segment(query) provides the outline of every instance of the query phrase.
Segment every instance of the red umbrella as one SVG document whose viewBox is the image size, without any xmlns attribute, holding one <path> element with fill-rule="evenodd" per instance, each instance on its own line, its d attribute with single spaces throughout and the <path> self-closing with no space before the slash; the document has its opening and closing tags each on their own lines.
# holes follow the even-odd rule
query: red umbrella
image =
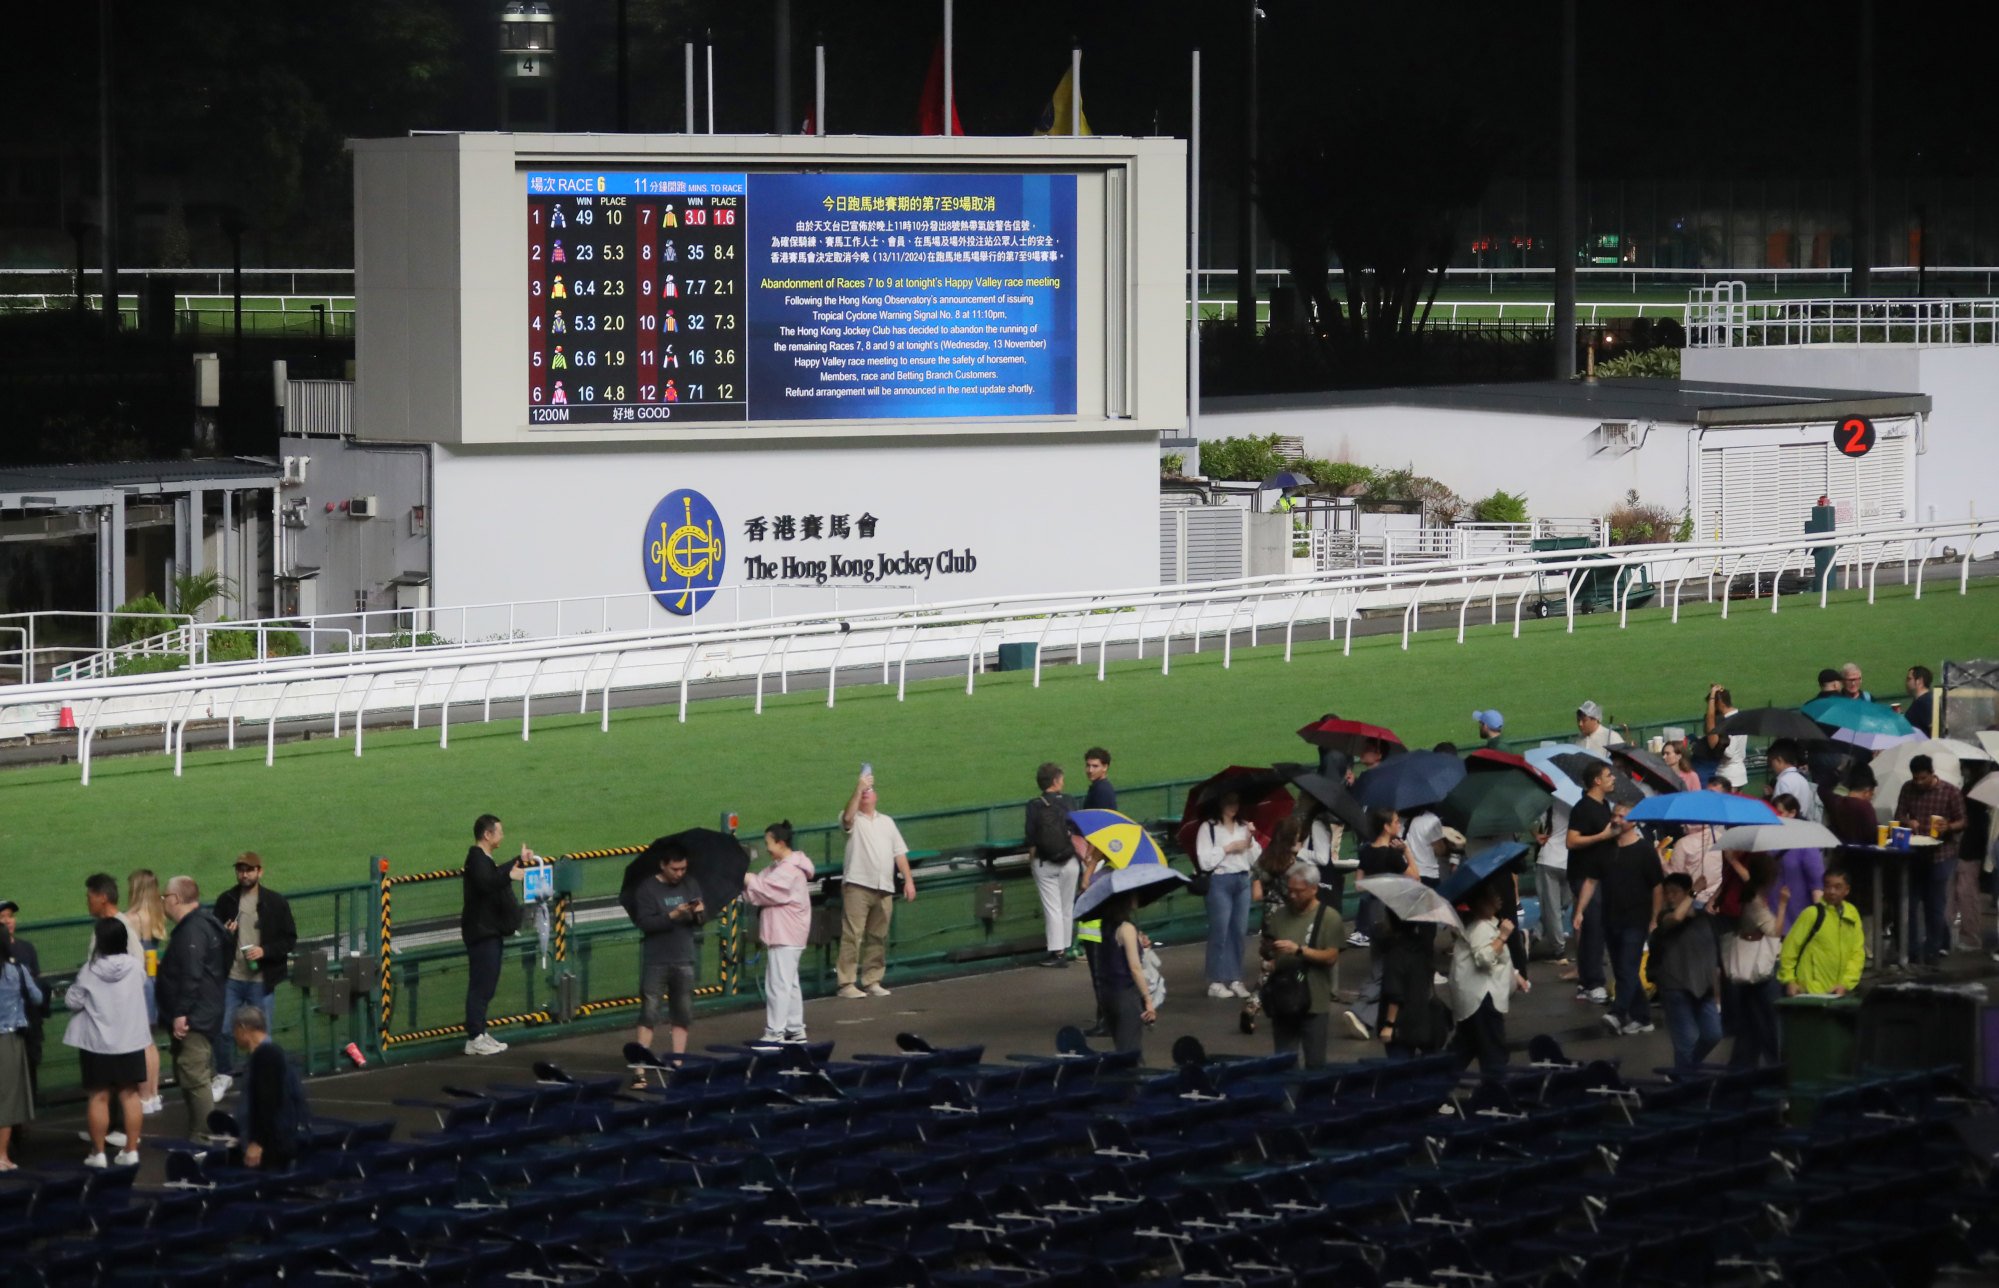
<svg viewBox="0 0 1999 1288">
<path fill-rule="evenodd" d="M 1328 715 L 1300 729 L 1297 735 L 1309 743 L 1322 748 L 1341 751 L 1350 757 L 1357 757 L 1370 744 L 1378 744 L 1385 756 L 1407 751 L 1405 743 L 1396 733 L 1384 727 L 1343 719 Z"/>
<path fill-rule="evenodd" d="M 1525 775 L 1537 785 L 1551 791 L 1555 790 L 1555 784 L 1549 776 L 1518 754 L 1487 748 L 1479 748 L 1468 753 L 1465 759 L 1467 770 L 1473 773 L 1484 772 L 1517 771 Z"/>
<path fill-rule="evenodd" d="M 1239 818 L 1249 823 L 1260 845 L 1268 845 L 1273 831 L 1295 809 L 1295 801 L 1287 789 L 1285 778 L 1272 768 L 1231 766 L 1198 785 L 1189 792 L 1176 837 L 1183 853 L 1195 854 L 1199 827 L 1207 818 L 1209 805 L 1226 791 L 1235 791 L 1240 798 Z"/>
</svg>

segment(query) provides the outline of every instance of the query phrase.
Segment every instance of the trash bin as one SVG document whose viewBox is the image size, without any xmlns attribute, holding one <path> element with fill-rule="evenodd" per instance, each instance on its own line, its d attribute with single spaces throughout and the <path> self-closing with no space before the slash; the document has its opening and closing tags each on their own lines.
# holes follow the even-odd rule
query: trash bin
<svg viewBox="0 0 1999 1288">
<path fill-rule="evenodd" d="M 1850 1078 L 1855 1071 L 1861 1001 L 1857 998 L 1812 995 L 1778 1000 L 1781 1035 L 1790 1093 L 1790 1120 L 1795 1126 L 1809 1123 L 1819 1100 L 1837 1080 Z"/>
<path fill-rule="evenodd" d="M 1990 1005 L 1986 988 L 1980 984 L 1947 985 L 1911 983 L 1878 986 L 1867 993 L 1862 1002 L 1858 1028 L 1856 1055 L 1858 1069 L 1892 1071 L 1957 1067 L 1973 1085 L 1990 1086 L 1999 1076 L 1999 1069 L 1992 1068 L 1985 1049 L 1989 1032 L 1999 1020 L 1999 1009 Z"/>
<path fill-rule="evenodd" d="M 997 652 L 997 669 L 1003 672 L 1010 671 L 1031 670 L 1034 666 L 1037 649 L 1036 643 L 1000 643 Z"/>
</svg>

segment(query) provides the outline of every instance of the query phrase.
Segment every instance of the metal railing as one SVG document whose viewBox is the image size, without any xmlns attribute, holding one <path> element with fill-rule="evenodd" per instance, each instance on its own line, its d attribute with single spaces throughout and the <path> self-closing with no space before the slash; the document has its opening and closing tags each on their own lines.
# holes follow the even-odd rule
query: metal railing
<svg viewBox="0 0 1999 1288">
<path fill-rule="evenodd" d="M 1692 291 L 1685 307 L 1686 344 L 1692 348 L 1730 348 L 1791 345 L 1855 346 L 1873 344 L 1978 345 L 1999 344 L 1999 298 L 1839 298 L 1751 300 L 1743 282 L 1726 282 Z"/>
<path fill-rule="evenodd" d="M 29 683 L 46 668 L 53 672 L 66 664 L 56 659 L 90 659 L 106 653 L 112 624 L 121 620 L 192 623 L 191 615 L 168 612 L 90 612 L 75 610 L 40 610 L 0 614 L 0 671 L 14 671 L 24 683 Z M 69 642 L 63 638 L 82 635 L 91 643 Z M 9 647 L 10 639 L 19 639 L 18 646 Z"/>
<path fill-rule="evenodd" d="M 1458 562 L 1486 556 L 1531 552 L 1534 542 L 1553 537 L 1582 536 L 1593 548 L 1608 545 L 1608 520 L 1594 517 L 1538 519 L 1525 523 L 1473 522 L 1371 534 L 1317 529 L 1310 532 L 1311 566 L 1320 571 L 1359 567 L 1388 567 L 1438 561 Z"/>
<path fill-rule="evenodd" d="M 1489 600 L 1491 625 L 1501 623 L 1501 597 L 1510 597 L 1515 637 L 1530 593 L 1559 604 L 1569 630 L 1601 593 L 1622 627 L 1640 587 L 1653 588 L 1677 620 L 1689 581 L 1727 617 L 1735 587 L 1781 608 L 1780 576 L 1824 552 L 1833 573 L 1820 588 L 1820 607 L 1837 579 L 1874 597 L 1881 564 L 1898 556 L 1919 600 L 1929 563 L 1944 542 L 1959 542 L 1959 592 L 1968 593 L 1971 550 L 1999 531 L 1999 518 L 1899 525 L 1749 543 L 1617 546 L 1590 550 L 1513 553 L 1384 569 L 1277 576 L 1056 597 L 1023 596 L 836 617 L 822 614 L 691 631 L 610 633 L 581 639 L 509 642 L 459 650 L 388 650 L 220 664 L 161 675 L 103 679 L 66 686 L 28 685 L 0 695 L 0 726 L 18 709 L 43 719 L 58 698 L 76 704 L 79 773 L 89 783 L 92 738 L 99 729 L 151 725 L 163 728 L 163 747 L 180 774 L 187 726 L 205 695 L 234 746 L 236 720 L 246 696 L 265 726 L 266 764 L 272 763 L 277 719 L 332 713 L 336 737 L 347 714 L 357 757 L 363 753 L 365 722 L 377 693 L 419 727 L 426 704 L 434 710 L 441 746 L 448 746 L 451 706 L 478 704 L 489 721 L 495 694 L 519 702 L 522 740 L 530 739 L 534 698 L 573 693 L 580 714 L 598 705 L 600 729 L 609 732 L 611 692 L 618 687 L 674 691 L 683 722 L 695 679 L 753 680 L 754 709 L 761 714 L 769 681 L 786 693 L 793 672 L 823 675 L 828 706 L 835 705 L 842 672 L 866 671 L 905 696 L 909 662 L 963 659 L 968 694 L 988 655 L 1006 643 L 1033 644 L 1032 684 L 1039 688 L 1042 666 L 1059 651 L 1083 666 L 1094 651 L 1099 681 L 1106 679 L 1109 645 L 1134 646 L 1141 661 L 1155 643 L 1162 673 L 1170 673 L 1175 641 L 1218 642 L 1226 669 L 1240 629 L 1254 648 L 1260 630 L 1283 635 L 1287 663 L 1299 624 L 1318 621 L 1351 652 L 1355 620 L 1364 605 L 1400 613 L 1403 649 L 1420 626 L 1423 607 L 1457 607 L 1458 641 L 1464 642 L 1471 603 Z"/>
</svg>

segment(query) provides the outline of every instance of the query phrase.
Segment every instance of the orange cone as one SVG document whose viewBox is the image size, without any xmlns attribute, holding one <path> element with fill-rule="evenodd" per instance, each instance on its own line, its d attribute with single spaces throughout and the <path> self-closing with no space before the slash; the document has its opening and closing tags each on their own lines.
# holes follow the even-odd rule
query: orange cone
<svg viewBox="0 0 1999 1288">
<path fill-rule="evenodd" d="M 66 700 L 60 706 L 56 728 L 62 731 L 72 731 L 78 728 L 72 706 Z"/>
</svg>

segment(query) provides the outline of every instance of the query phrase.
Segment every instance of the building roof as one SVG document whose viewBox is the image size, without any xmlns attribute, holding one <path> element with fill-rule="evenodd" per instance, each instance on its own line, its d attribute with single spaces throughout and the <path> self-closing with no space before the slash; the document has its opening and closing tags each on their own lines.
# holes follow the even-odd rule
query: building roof
<svg viewBox="0 0 1999 1288">
<path fill-rule="evenodd" d="M 130 462 L 69 464 L 38 466 L 0 466 L 0 509 L 33 509 L 109 503 L 117 492 L 128 496 L 175 495 L 194 491 L 277 486 L 281 479 L 281 468 L 275 460 L 251 457 L 232 457 Z"/>
<path fill-rule="evenodd" d="M 1650 420 L 1702 425 L 1786 423 L 1823 420 L 1846 415 L 1887 416 L 1927 414 L 1932 406 L 1928 394 L 1746 384 L 1693 380 L 1615 378 L 1590 381 L 1539 381 L 1492 384 L 1422 386 L 1205 398 L 1200 405 L 1203 414 L 1396 406 L 1543 416 L 1566 416 L 1592 420 Z"/>
</svg>

